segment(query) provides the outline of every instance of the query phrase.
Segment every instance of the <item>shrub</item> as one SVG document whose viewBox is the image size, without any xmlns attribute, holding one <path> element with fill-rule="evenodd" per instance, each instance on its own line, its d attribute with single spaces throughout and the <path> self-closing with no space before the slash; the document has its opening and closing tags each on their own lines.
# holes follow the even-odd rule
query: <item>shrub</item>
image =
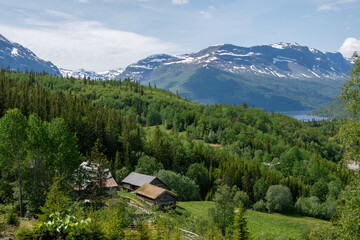
<svg viewBox="0 0 360 240">
<path fill-rule="evenodd" d="M 194 181 L 187 177 L 169 170 L 160 170 L 157 175 L 157 177 L 167 184 L 168 188 L 169 189 L 177 194 L 177 199 L 181 201 L 198 200 L 200 199 L 200 192 L 199 187 Z"/>
<path fill-rule="evenodd" d="M 251 202 L 249 197 L 247 193 L 243 191 L 237 191 L 234 197 L 234 202 L 236 207 L 240 206 L 240 204 L 246 209 L 250 207 Z"/>
<path fill-rule="evenodd" d="M 34 234 L 31 229 L 20 227 L 16 233 L 16 235 L 15 233 L 16 239 L 21 240 L 32 240 L 37 238 L 34 235 Z"/>
<path fill-rule="evenodd" d="M 266 206 L 269 211 L 283 212 L 287 212 L 291 211 L 292 205 L 292 195 L 290 190 L 288 187 L 281 185 L 272 185 L 274 186 L 270 186 L 266 194 L 266 198 L 267 202 Z"/>
<path fill-rule="evenodd" d="M 104 220 L 104 223 L 102 227 L 105 234 L 108 239 L 111 240 L 123 239 L 125 236 L 124 230 L 129 226 L 133 218 L 133 215 L 126 209 L 127 205 L 125 201 L 116 201 L 110 203 L 109 207 L 105 208 L 102 212 L 102 216 Z"/>
<path fill-rule="evenodd" d="M 256 211 L 265 212 L 266 210 L 266 203 L 262 200 L 260 200 L 253 205 L 253 209 Z"/>
<path fill-rule="evenodd" d="M 300 197 L 297 201 L 295 205 L 295 207 L 298 213 L 308 215 L 308 216 L 319 217 L 321 214 L 321 205 L 319 199 L 316 197 L 310 197 L 308 198 Z"/>
<path fill-rule="evenodd" d="M 89 218 L 85 220 L 78 220 L 75 216 L 69 215 L 63 218 L 59 212 L 57 212 L 50 215 L 48 222 L 43 222 L 33 229 L 33 233 L 36 238 L 45 239 L 76 239 L 80 238 L 82 239 L 86 239 L 88 235 L 85 228 L 92 220 Z"/>
<path fill-rule="evenodd" d="M 17 214 L 15 207 L 9 205 L 6 210 L 7 210 L 7 213 L 5 219 L 5 223 L 9 225 L 19 226 L 20 222 L 20 221 Z"/>
</svg>

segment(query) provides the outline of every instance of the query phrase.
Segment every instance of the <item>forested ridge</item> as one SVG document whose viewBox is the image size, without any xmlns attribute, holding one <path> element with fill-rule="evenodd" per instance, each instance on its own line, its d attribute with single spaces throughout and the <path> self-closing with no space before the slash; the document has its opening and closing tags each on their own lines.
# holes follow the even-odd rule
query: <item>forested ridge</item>
<svg viewBox="0 0 360 240">
<path fill-rule="evenodd" d="M 16 203 L 18 198 L 16 182 L 22 172 L 24 206 L 22 211 L 29 216 L 41 213 L 40 207 L 45 204 L 47 193 L 57 174 L 63 175 L 63 182 L 72 183 L 77 168 L 82 161 L 101 159 L 103 164 L 109 168 L 119 183 L 131 171 L 156 175 L 162 179 L 179 179 L 169 184 L 169 188 L 178 194 L 178 200 L 216 200 L 216 193 L 223 185 L 232 188 L 233 196 L 248 207 L 252 206 L 258 210 L 265 210 L 265 200 L 270 211 L 293 212 L 328 219 L 336 213 L 336 202 L 340 193 L 351 180 L 353 173 L 340 163 L 343 157 L 343 150 L 334 137 L 339 132 L 340 122 L 301 122 L 283 114 L 269 113 L 244 103 L 240 106 L 216 105 L 201 105 L 190 102 L 169 91 L 161 90 L 152 85 L 144 86 L 126 79 L 122 81 L 100 81 L 85 79 L 63 78 L 35 72 L 21 73 L 0 69 L 0 113 L 2 129 L 1 149 L 9 149 L 11 136 L 6 131 L 6 124 L 15 119 L 22 119 L 23 124 L 21 128 L 23 145 L 17 159 L 20 165 L 15 163 L 15 158 L 0 152 L 0 164 L 6 171 L 1 171 L 0 203 Z M 271 205 L 271 197 L 267 193 L 274 185 L 287 187 L 276 191 L 290 191 L 290 205 L 285 208 L 278 208 Z M 81 199 L 75 193 L 73 199 Z"/>
</svg>

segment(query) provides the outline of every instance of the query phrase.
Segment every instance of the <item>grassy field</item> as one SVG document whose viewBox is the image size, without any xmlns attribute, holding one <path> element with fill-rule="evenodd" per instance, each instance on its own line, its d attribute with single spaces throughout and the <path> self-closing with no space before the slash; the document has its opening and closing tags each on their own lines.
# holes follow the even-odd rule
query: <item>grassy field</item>
<svg viewBox="0 0 360 240">
<path fill-rule="evenodd" d="M 297 215 L 287 215 L 275 213 L 265 213 L 253 211 L 248 210 L 246 215 L 248 224 L 249 231 L 255 236 L 275 236 L 277 235 L 289 237 L 293 239 L 304 239 L 304 234 L 308 233 L 311 229 L 316 226 L 329 224 L 330 222 L 314 218 Z"/>
<path fill-rule="evenodd" d="M 202 215 L 207 214 L 209 208 L 213 206 L 214 206 L 214 202 L 208 201 L 190 201 L 188 202 L 177 202 L 177 210 L 182 213 L 186 213 L 198 215 Z"/>
<path fill-rule="evenodd" d="M 263 236 L 268 238 L 266 239 L 271 239 L 271 237 L 281 236 L 285 238 L 294 239 L 304 239 L 304 234 L 308 233 L 310 229 L 316 226 L 329 224 L 330 222 L 314 218 L 297 215 L 289 215 L 274 213 L 265 213 L 248 210 L 246 216 L 248 224 L 248 228 L 252 235 L 252 236 L 260 238 Z M 201 201 L 194 201 L 190 202 L 177 202 L 177 208 L 180 212 L 198 215 L 204 215 L 208 213 L 208 209 L 215 204 L 213 202 Z"/>
</svg>

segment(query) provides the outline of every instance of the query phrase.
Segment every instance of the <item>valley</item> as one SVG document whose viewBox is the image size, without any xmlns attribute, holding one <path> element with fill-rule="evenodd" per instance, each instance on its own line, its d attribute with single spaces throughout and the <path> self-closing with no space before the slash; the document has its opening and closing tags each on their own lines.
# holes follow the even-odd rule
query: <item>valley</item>
<svg viewBox="0 0 360 240">
<path fill-rule="evenodd" d="M 345 160 L 357 161 L 358 153 L 351 138 L 359 122 L 311 121 L 315 117 L 304 115 L 313 109 L 331 103 L 341 91 L 340 86 L 350 80 L 343 76 L 352 68 L 351 62 L 339 53 L 328 53 L 294 43 L 282 43 L 245 48 L 228 44 L 212 46 L 195 53 L 174 56 L 163 54 L 151 56 L 121 69 L 98 73 L 82 69 L 75 71 L 60 68 L 39 58 L 31 51 L 0 36 L 0 50 L 3 54 L 0 72 L 0 166 L 3 170 L 0 174 L 0 237 L 6 237 L 13 233 L 20 239 L 56 238 L 77 239 L 133 239 L 186 238 L 179 229 L 185 229 L 208 239 L 252 238 L 257 239 L 307 239 L 323 235 L 324 231 L 335 236 L 339 231 L 348 232 L 345 213 L 352 210 L 353 191 L 357 191 L 357 172 L 346 168 Z M 158 179 L 168 188 L 166 192 L 178 203 L 164 209 L 149 206 L 131 193 L 118 192 L 124 178 L 134 173 Z M 148 212 L 143 219 L 141 210 L 133 208 L 138 203 Z M 94 164 L 87 173 L 82 167 L 85 163 Z M 107 193 L 109 177 L 115 192 Z M 30 224 L 24 216 L 39 219 Z M 156 212 L 149 221 L 149 212 Z M 346 226 L 338 225 L 334 218 Z"/>
</svg>

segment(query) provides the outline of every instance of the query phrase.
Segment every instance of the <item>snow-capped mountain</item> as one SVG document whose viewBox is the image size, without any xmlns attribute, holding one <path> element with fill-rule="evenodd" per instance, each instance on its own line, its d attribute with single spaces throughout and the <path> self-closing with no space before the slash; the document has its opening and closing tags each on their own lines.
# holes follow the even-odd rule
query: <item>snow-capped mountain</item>
<svg viewBox="0 0 360 240">
<path fill-rule="evenodd" d="M 84 77 L 92 79 L 111 80 L 113 80 L 117 78 L 124 70 L 120 68 L 116 70 L 110 70 L 103 72 L 85 71 L 87 70 L 81 69 L 75 71 L 61 68 L 60 67 L 60 71 L 63 77 L 72 77 L 80 79 L 83 79 Z"/>
<path fill-rule="evenodd" d="M 324 52 L 294 43 L 277 43 L 276 44 L 248 47 L 241 47 L 229 44 L 218 45 L 209 47 L 198 52 L 179 56 L 159 55 L 153 55 L 127 67 L 123 73 L 119 75 L 118 79 L 123 79 L 128 77 L 133 80 L 140 80 L 142 84 L 154 83 L 161 88 L 176 91 L 182 96 L 194 101 L 204 104 L 220 103 L 233 104 L 240 104 L 244 102 L 270 110 L 286 111 L 295 110 L 305 110 L 319 107 L 325 105 L 334 100 L 340 91 L 339 86 L 344 82 L 344 76 L 352 69 L 352 64 L 339 53 Z"/>
<path fill-rule="evenodd" d="M 125 69 L 123 73 L 118 76 L 118 79 L 122 79 L 129 78 L 132 80 L 144 80 L 148 78 L 152 71 L 156 69 L 165 63 L 174 58 L 173 56 L 164 54 L 158 54 L 156 55 L 152 55 L 135 63 L 130 65 Z"/>
<path fill-rule="evenodd" d="M 0 34 L 0 66 L 3 66 L 4 68 L 8 67 L 12 70 L 28 71 L 32 70 L 36 72 L 40 72 L 44 71 L 52 75 L 59 75 L 60 73 L 58 68 L 54 64 L 49 61 L 45 61 L 36 56 L 35 53 L 19 44 L 10 41 Z"/>
<path fill-rule="evenodd" d="M 202 67 L 213 68 L 230 73 L 241 74 L 246 73 L 258 75 L 270 75 L 279 78 L 290 78 L 308 80 L 332 79 L 336 79 L 348 73 L 351 68 L 351 63 L 339 53 L 324 52 L 294 43 L 275 43 L 277 44 L 249 47 L 241 47 L 229 44 L 218 45 L 207 48 L 196 53 L 180 56 L 158 55 L 153 55 L 127 67 L 125 71 L 121 74 L 121 78 L 129 77 L 135 80 L 146 81 L 151 81 L 155 76 L 153 73 L 155 69 L 161 68 L 164 72 L 168 72 L 170 67 L 173 70 L 189 67 Z"/>
</svg>

